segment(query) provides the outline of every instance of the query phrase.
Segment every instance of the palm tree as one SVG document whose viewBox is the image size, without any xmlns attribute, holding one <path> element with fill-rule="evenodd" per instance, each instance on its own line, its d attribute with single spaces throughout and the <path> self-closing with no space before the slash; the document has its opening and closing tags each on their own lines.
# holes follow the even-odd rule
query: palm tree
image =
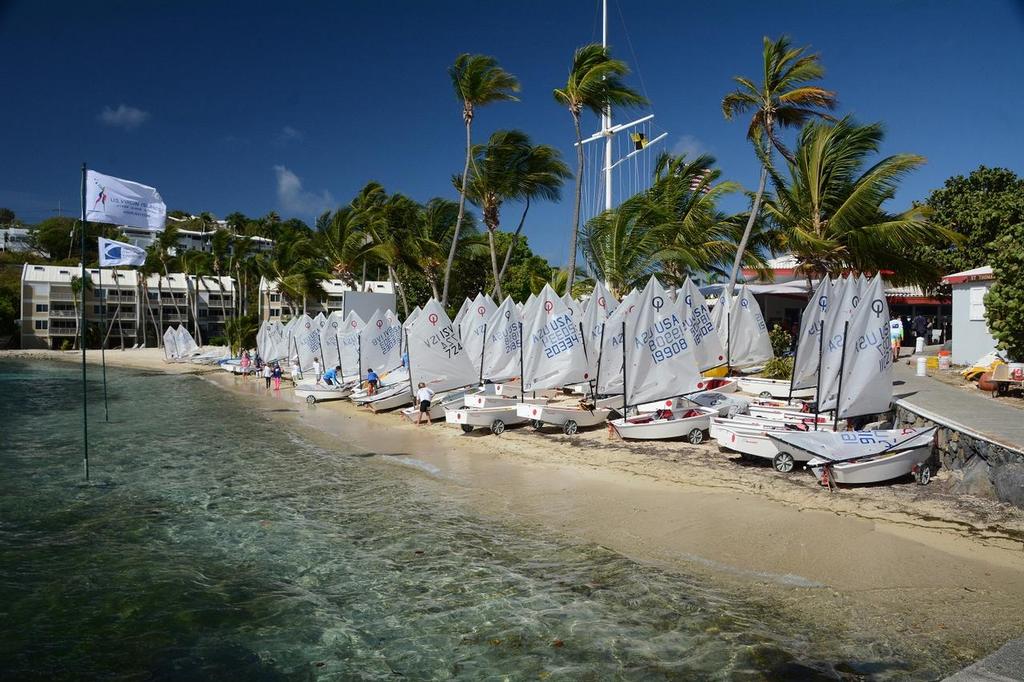
<svg viewBox="0 0 1024 682">
<path fill-rule="evenodd" d="M 322 270 L 318 261 L 315 246 L 311 237 L 297 234 L 289 238 L 276 241 L 272 250 L 257 257 L 259 271 L 269 282 L 277 282 L 283 301 L 294 315 L 297 309 L 297 303 L 301 301 L 304 314 L 306 301 L 308 297 L 320 298 L 323 293 L 321 283 L 329 274 Z"/>
<path fill-rule="evenodd" d="M 176 262 L 178 243 L 178 227 L 169 224 L 158 236 L 156 240 L 150 247 L 151 252 L 160 264 L 166 280 L 170 285 L 169 271 L 171 264 Z M 181 312 L 176 299 L 172 291 L 172 302 L 178 322 L 184 321 L 187 327 L 187 316 L 182 320 Z M 160 293 L 160 301 L 161 319 L 163 307 L 162 287 L 157 286 Z"/>
<path fill-rule="evenodd" d="M 882 205 L 893 196 L 901 179 L 925 162 L 923 157 L 911 154 L 898 154 L 887 157 L 866 168 L 870 156 L 877 153 L 884 136 L 880 124 L 858 126 L 848 117 L 834 123 L 808 123 L 800 134 L 794 159 L 788 163 L 788 178 L 771 173 L 776 196 L 765 201 L 764 208 L 767 220 L 778 230 L 779 247 L 793 254 L 806 276 L 838 275 L 847 270 L 862 272 L 893 271 L 892 279 L 897 283 L 928 284 L 935 281 L 934 267 L 917 259 L 916 249 L 922 245 L 948 246 L 957 240 L 955 232 L 928 222 L 926 209 L 917 206 L 897 214 L 886 212 Z"/>
<path fill-rule="evenodd" d="M 561 188 L 565 180 L 572 175 L 568 166 L 562 161 L 560 151 L 548 145 L 535 145 L 527 148 L 519 160 L 519 170 L 517 174 L 517 190 L 514 198 L 524 201 L 524 207 L 517 227 L 507 247 L 503 263 L 495 282 L 494 293 L 500 297 L 501 293 L 499 287 L 509 266 L 513 251 L 524 226 L 532 200 L 541 199 L 552 201 L 559 201 L 561 197 Z"/>
<path fill-rule="evenodd" d="M 233 245 L 236 240 L 227 229 L 218 229 L 212 235 L 210 244 L 209 263 L 211 271 L 217 282 L 222 323 L 226 324 L 228 317 L 225 301 L 225 290 L 221 278 L 228 271 L 230 260 L 230 255 Z"/>
<path fill-rule="evenodd" d="M 235 302 L 237 315 L 247 314 L 248 292 L 248 285 L 249 275 L 257 272 L 258 263 L 253 256 L 253 241 L 247 237 L 234 238 L 232 243 L 227 266 L 227 271 L 232 272 L 235 278 L 236 294 Z"/>
<path fill-rule="evenodd" d="M 737 114 L 753 111 L 747 134 L 762 165 L 761 174 L 749 217 L 737 250 L 728 286 L 730 294 L 734 289 L 744 251 L 757 216 L 772 163 L 773 149 L 779 151 L 787 160 L 792 161 L 792 155 L 778 137 L 776 128 L 798 127 L 815 118 L 828 118 L 827 112 L 836 106 L 835 93 L 808 83 L 821 79 L 824 73 L 817 54 L 805 54 L 807 48 L 793 48 L 787 35 L 773 41 L 764 36 L 763 43 L 763 81 L 759 84 L 738 75 L 733 79 L 740 87 L 724 96 L 722 103 L 723 116 L 730 120 Z"/>
<path fill-rule="evenodd" d="M 463 53 L 457 57 L 449 72 L 456 96 L 462 102 L 466 139 L 466 151 L 464 168 L 461 176 L 464 181 L 460 191 L 459 210 L 446 265 L 441 303 L 443 307 L 447 305 L 450 276 L 454 261 L 465 211 L 466 190 L 465 181 L 468 180 L 473 147 L 471 130 L 476 108 L 498 101 L 518 101 L 513 94 L 521 89 L 518 79 L 500 67 L 494 57 Z"/>
<path fill-rule="evenodd" d="M 195 335 L 195 340 L 198 345 L 203 345 L 202 334 L 199 316 L 199 293 L 201 289 L 205 289 L 204 276 L 210 273 L 209 260 L 209 255 L 200 251 L 189 249 L 182 252 L 178 259 L 185 279 L 186 304 L 191 310 L 193 316 Z M 194 278 L 195 284 L 194 291 L 190 281 L 190 276 Z"/>
<path fill-rule="evenodd" d="M 440 301 L 447 255 L 451 246 L 459 210 L 458 202 L 442 198 L 432 198 L 420 211 L 412 225 L 408 238 L 406 251 L 415 262 L 430 286 L 433 297 Z M 466 211 L 463 216 L 462 233 L 459 249 L 460 253 L 470 253 L 481 247 L 477 238 L 476 218 L 472 212 Z"/>
<path fill-rule="evenodd" d="M 93 287 L 90 274 L 86 273 L 84 279 L 79 276 L 72 276 L 70 281 L 76 325 L 75 341 L 73 346 L 74 350 L 79 348 L 79 341 L 82 336 L 82 322 L 88 328 L 84 313 L 85 305 L 86 292 L 91 291 Z M 79 313 L 79 301 L 81 301 L 82 311 L 81 316 Z"/>
<path fill-rule="evenodd" d="M 577 163 L 576 182 L 569 260 L 566 275 L 570 282 L 574 280 L 584 165 L 584 151 L 582 143 L 581 118 L 584 109 L 588 109 L 599 116 L 610 111 L 611 106 L 626 107 L 646 104 L 646 99 L 626 85 L 622 79 L 630 72 L 625 62 L 611 57 L 607 48 L 593 42 L 576 50 L 566 85 L 553 91 L 554 98 L 560 104 L 567 107 L 572 117 L 576 136 Z"/>
<path fill-rule="evenodd" d="M 357 210 L 350 206 L 344 206 L 334 211 L 325 222 L 323 230 L 318 233 L 316 240 L 319 250 L 326 262 L 326 267 L 333 277 L 340 279 L 354 289 L 358 288 L 358 278 L 359 269 L 369 256 L 369 250 L 372 246 L 372 238 L 363 228 Z"/>
</svg>

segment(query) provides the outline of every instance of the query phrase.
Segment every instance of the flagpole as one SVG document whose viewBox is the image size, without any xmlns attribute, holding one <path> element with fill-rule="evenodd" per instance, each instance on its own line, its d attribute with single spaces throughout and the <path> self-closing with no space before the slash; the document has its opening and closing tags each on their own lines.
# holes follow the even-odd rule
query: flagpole
<svg viewBox="0 0 1024 682">
<path fill-rule="evenodd" d="M 81 282 L 82 292 L 79 325 L 79 329 L 82 358 L 82 403 L 83 459 L 85 481 L 89 482 L 89 465 L 87 403 L 88 402 L 87 387 L 85 304 L 86 267 L 85 262 L 86 230 L 86 165 L 83 161 L 82 167 L 81 188 L 81 228 L 80 233 L 81 255 Z"/>
<path fill-rule="evenodd" d="M 109 411 L 107 393 L 106 366 L 105 361 L 105 349 L 107 337 L 106 330 L 107 295 L 110 290 L 103 287 L 103 275 L 102 256 L 100 253 L 99 258 L 98 277 L 101 297 L 101 320 L 100 324 L 101 342 L 101 357 L 105 423 L 109 423 Z"/>
</svg>

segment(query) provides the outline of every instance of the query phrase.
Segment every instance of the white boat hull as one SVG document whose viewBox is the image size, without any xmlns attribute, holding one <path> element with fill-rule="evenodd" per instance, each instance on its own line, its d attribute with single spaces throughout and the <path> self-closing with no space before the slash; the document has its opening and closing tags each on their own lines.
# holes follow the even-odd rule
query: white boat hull
<svg viewBox="0 0 1024 682">
<path fill-rule="evenodd" d="M 842 484 L 868 484 L 882 482 L 900 478 L 911 474 L 916 466 L 925 463 L 932 455 L 932 444 L 901 451 L 875 458 L 860 461 L 842 462 L 830 464 L 827 460 L 816 457 L 810 460 L 808 466 L 817 478 L 821 481 L 824 468 L 828 466 L 830 470 L 830 481 Z"/>
<path fill-rule="evenodd" d="M 693 408 L 682 413 L 682 416 L 666 419 L 648 419 L 643 417 L 628 419 L 616 419 L 609 422 L 619 436 L 625 439 L 654 440 L 663 440 L 687 437 L 691 443 L 696 444 L 703 442 L 705 432 L 709 430 L 711 419 L 718 411 L 711 408 Z"/>
<path fill-rule="evenodd" d="M 452 409 L 457 409 L 461 407 L 466 395 L 465 391 L 452 391 L 454 392 L 445 393 L 434 396 L 427 414 L 429 420 L 433 421 L 445 418 L 446 411 Z M 418 421 L 420 412 L 418 404 L 415 404 L 402 410 L 401 415 L 412 421 Z"/>
<path fill-rule="evenodd" d="M 694 397 L 702 393 L 710 392 L 723 393 L 732 393 L 738 391 L 738 382 L 736 378 L 729 377 L 723 378 L 713 377 L 711 378 L 703 378 L 697 385 L 698 391 L 687 397 Z M 636 408 L 640 412 L 654 412 L 660 409 L 680 410 L 692 405 L 686 397 L 680 396 L 659 401 L 641 404 Z"/>
<path fill-rule="evenodd" d="M 570 435 L 579 427 L 591 427 L 605 422 L 612 411 L 610 405 L 621 399 L 612 397 L 600 400 L 593 410 L 585 409 L 576 406 L 565 404 L 532 404 L 524 403 L 517 405 L 517 415 L 531 421 L 536 426 L 547 424 L 563 427 L 563 431 Z"/>
<path fill-rule="evenodd" d="M 786 380 L 767 379 L 758 377 L 738 377 L 739 390 L 747 394 L 765 398 L 784 399 L 792 398 L 809 399 L 813 398 L 815 394 L 815 388 L 799 389 L 794 390 L 790 394 L 790 382 Z"/>
<path fill-rule="evenodd" d="M 405 388 L 389 396 L 376 400 L 367 403 L 373 412 L 377 413 L 394 409 L 410 404 L 413 401 L 411 389 Z"/>
<path fill-rule="evenodd" d="M 314 385 L 304 385 L 300 383 L 295 390 L 295 395 L 309 403 L 314 404 L 323 401 L 343 399 L 351 396 L 351 389 L 343 386 L 333 387 L 322 384 L 318 386 Z"/>
<path fill-rule="evenodd" d="M 445 415 L 446 423 L 462 427 L 463 431 L 468 432 L 476 428 L 489 428 L 495 433 L 500 433 L 504 431 L 505 426 L 525 423 L 527 419 L 518 415 L 516 406 L 497 406 L 495 407 L 449 409 Z"/>
</svg>

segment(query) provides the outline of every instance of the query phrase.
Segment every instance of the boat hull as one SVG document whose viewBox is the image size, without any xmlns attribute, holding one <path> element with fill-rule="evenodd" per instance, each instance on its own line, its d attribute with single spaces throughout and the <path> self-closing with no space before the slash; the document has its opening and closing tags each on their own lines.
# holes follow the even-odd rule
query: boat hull
<svg viewBox="0 0 1024 682">
<path fill-rule="evenodd" d="M 527 419 L 518 415 L 516 406 L 497 406 L 493 407 L 473 408 L 467 407 L 447 410 L 445 414 L 446 423 L 462 427 L 465 432 L 477 428 L 490 428 L 494 430 L 496 422 L 500 421 L 502 425 L 501 430 L 506 426 L 525 423 Z"/>
<path fill-rule="evenodd" d="M 739 377 L 738 382 L 739 390 L 750 395 L 780 399 L 786 399 L 791 398 L 810 399 L 814 397 L 815 388 L 797 389 L 790 392 L 790 382 L 785 380 L 768 379 L 756 377 Z"/>
<path fill-rule="evenodd" d="M 664 440 L 690 437 L 692 442 L 702 442 L 704 432 L 709 431 L 711 419 L 718 411 L 710 408 L 694 408 L 699 414 L 691 416 L 685 416 L 669 419 L 652 419 L 645 421 L 622 419 L 609 420 L 609 422 L 619 436 L 625 439 L 650 440 Z M 692 433 L 697 430 L 699 438 Z"/>
<path fill-rule="evenodd" d="M 927 461 L 932 456 L 932 445 L 928 445 L 901 451 L 881 457 L 862 461 L 842 462 L 829 465 L 828 461 L 817 457 L 810 460 L 808 466 L 820 482 L 826 465 L 830 470 L 830 480 L 837 483 L 849 485 L 878 483 L 904 477 L 912 473 L 915 467 Z"/>
</svg>

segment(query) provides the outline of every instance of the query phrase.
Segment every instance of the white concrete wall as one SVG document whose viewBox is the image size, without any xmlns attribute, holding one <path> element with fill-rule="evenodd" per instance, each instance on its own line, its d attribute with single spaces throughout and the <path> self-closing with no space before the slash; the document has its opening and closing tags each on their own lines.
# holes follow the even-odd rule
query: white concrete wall
<svg viewBox="0 0 1024 682">
<path fill-rule="evenodd" d="M 952 286 L 952 360 L 954 364 L 966 365 L 972 363 L 985 354 L 995 349 L 996 343 L 989 331 L 987 324 L 983 317 L 984 306 L 971 305 L 971 289 L 982 289 L 986 294 L 992 285 L 991 281 L 976 281 Z M 982 319 L 970 319 L 973 317 L 982 317 Z"/>
</svg>

